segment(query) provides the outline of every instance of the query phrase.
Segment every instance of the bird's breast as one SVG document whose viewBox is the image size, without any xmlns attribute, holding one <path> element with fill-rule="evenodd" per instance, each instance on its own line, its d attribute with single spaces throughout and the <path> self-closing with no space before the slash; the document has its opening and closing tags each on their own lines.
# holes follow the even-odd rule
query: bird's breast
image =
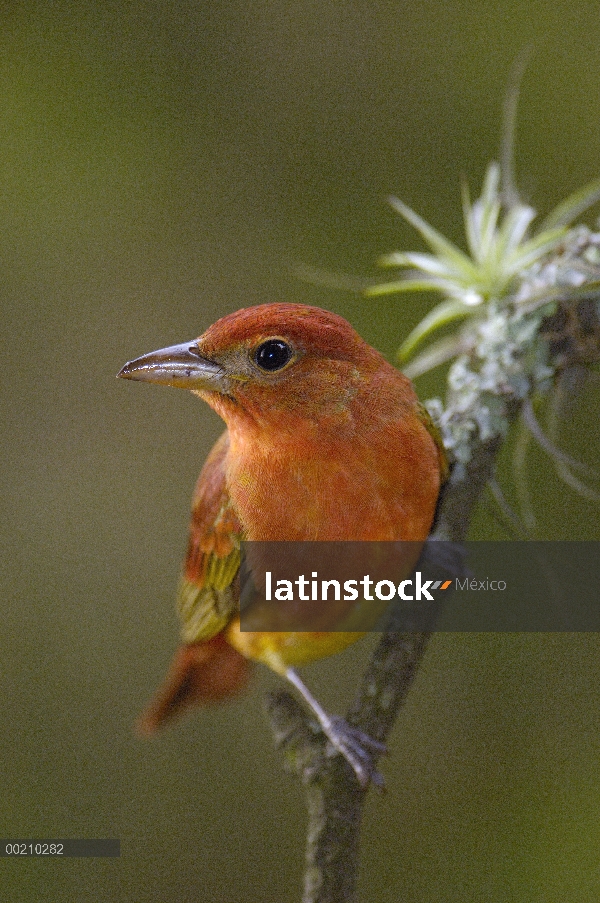
<svg viewBox="0 0 600 903">
<path fill-rule="evenodd" d="M 439 470 L 435 445 L 428 434 L 415 419 L 415 424 L 393 424 L 389 429 L 347 438 L 323 437 L 311 429 L 299 429 L 292 435 L 269 437 L 232 435 L 227 464 L 227 480 L 230 496 L 248 539 L 273 541 L 422 540 L 427 535 L 433 517 L 439 484 Z"/>
</svg>

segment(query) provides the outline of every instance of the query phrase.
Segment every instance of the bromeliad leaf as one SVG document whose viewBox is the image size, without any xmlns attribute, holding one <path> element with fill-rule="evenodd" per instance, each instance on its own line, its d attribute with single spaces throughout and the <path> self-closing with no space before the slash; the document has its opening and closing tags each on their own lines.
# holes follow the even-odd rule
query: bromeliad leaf
<svg viewBox="0 0 600 903">
<path fill-rule="evenodd" d="M 562 262 L 553 268 L 552 263 L 573 233 L 569 228 L 571 221 L 600 199 L 600 178 L 562 202 L 533 235 L 530 230 L 536 215 L 534 208 L 516 199 L 510 204 L 504 202 L 501 189 L 502 175 L 500 166 L 493 161 L 487 169 L 480 197 L 472 203 L 466 183 L 462 187 L 462 204 L 468 254 L 458 248 L 402 201 L 392 198 L 391 203 L 395 210 L 420 233 L 431 252 L 397 252 L 386 255 L 380 262 L 383 266 L 400 268 L 405 271 L 398 279 L 370 287 L 365 293 L 369 296 L 416 291 L 434 291 L 446 299 L 431 311 L 411 333 L 400 348 L 399 359 L 405 363 L 422 343 L 443 327 L 474 316 L 488 316 L 490 307 L 529 305 L 534 295 L 536 308 L 550 302 L 576 286 L 597 278 L 597 271 L 592 274 L 583 272 L 585 261 L 577 261 L 577 273 L 575 278 Z M 432 363 L 447 358 L 435 352 L 429 359 Z"/>
</svg>

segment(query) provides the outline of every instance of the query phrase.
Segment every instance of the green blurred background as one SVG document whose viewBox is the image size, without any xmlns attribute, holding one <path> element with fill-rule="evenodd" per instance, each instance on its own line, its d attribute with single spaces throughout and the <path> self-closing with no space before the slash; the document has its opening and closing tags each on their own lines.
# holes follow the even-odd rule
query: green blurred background
<svg viewBox="0 0 600 903">
<path fill-rule="evenodd" d="M 418 239 L 383 202 L 395 192 L 455 240 L 460 240 L 459 178 L 466 173 L 474 194 L 499 142 L 501 103 L 512 61 L 526 43 L 536 49 L 522 88 L 517 153 L 520 186 L 541 212 L 600 173 L 600 19 L 597 2 L 469 3 L 329 2 L 83 2 L 3 3 L 0 7 L 0 295 L 3 320 L 3 612 L 0 630 L 1 752 L 0 837 L 119 837 L 120 860 L 0 861 L 3 900 L 249 903 L 300 899 L 305 816 L 301 789 L 283 770 L 261 710 L 264 691 L 277 681 L 260 670 L 252 693 L 224 708 L 197 714 L 148 744 L 134 737 L 131 724 L 164 674 L 178 637 L 172 602 L 185 542 L 190 492 L 204 457 L 221 430 L 220 420 L 189 394 L 114 381 L 126 359 L 197 335 L 217 317 L 243 306 L 275 300 L 312 302 L 346 315 L 369 341 L 390 356 L 432 302 L 424 297 L 365 301 L 358 295 L 300 281 L 298 266 L 371 278 L 381 252 L 419 247 Z M 361 881 L 364 901 L 596 901 L 600 895 L 600 670 L 596 635 L 483 636 L 437 635 L 395 732 L 385 770 L 389 793 L 368 800 Z M 598 507 L 577 497 L 555 479 L 543 454 L 533 454 L 530 480 L 542 538 L 599 538 Z M 331 709 L 344 710 L 369 647 L 368 643 L 308 670 L 310 685 Z M 579 398 L 563 440 L 570 452 L 598 461 L 598 389 L 591 385 Z M 476 539 L 498 534 L 485 511 L 477 519 Z M 436 375 L 419 384 L 423 398 L 442 390 Z M 503 482 L 510 487 L 511 463 L 504 455 Z"/>
</svg>

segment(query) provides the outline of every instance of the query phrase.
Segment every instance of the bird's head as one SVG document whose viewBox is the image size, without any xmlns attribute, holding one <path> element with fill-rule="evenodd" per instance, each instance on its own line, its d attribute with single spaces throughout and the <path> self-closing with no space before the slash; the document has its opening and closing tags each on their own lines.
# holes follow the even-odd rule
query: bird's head
<svg viewBox="0 0 600 903">
<path fill-rule="evenodd" d="M 185 388 L 202 397 L 228 422 L 242 414 L 260 421 L 277 419 L 286 413 L 311 418 L 328 411 L 343 411 L 361 387 L 367 388 L 372 376 L 383 368 L 393 369 L 376 350 L 366 343 L 342 317 L 319 308 L 295 304 L 278 303 L 246 308 L 224 317 L 211 326 L 197 339 L 147 354 L 126 364 L 119 373 L 119 377 Z"/>
</svg>

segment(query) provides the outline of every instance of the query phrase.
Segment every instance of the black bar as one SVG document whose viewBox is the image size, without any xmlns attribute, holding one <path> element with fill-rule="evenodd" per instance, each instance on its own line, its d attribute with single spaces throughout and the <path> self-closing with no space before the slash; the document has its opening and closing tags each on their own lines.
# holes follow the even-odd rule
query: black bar
<svg viewBox="0 0 600 903">
<path fill-rule="evenodd" d="M 600 632 L 600 541 L 468 541 L 461 545 L 433 540 L 425 544 L 406 542 L 242 542 L 242 564 L 240 568 L 240 623 L 242 632 L 293 632 L 376 631 L 385 630 L 391 610 L 397 631 L 536 632 Z"/>
<path fill-rule="evenodd" d="M 116 839 L 0 839 L 0 857 L 11 858 L 48 858 L 81 857 L 87 858 L 102 857 L 120 857 L 120 840 Z"/>
</svg>

